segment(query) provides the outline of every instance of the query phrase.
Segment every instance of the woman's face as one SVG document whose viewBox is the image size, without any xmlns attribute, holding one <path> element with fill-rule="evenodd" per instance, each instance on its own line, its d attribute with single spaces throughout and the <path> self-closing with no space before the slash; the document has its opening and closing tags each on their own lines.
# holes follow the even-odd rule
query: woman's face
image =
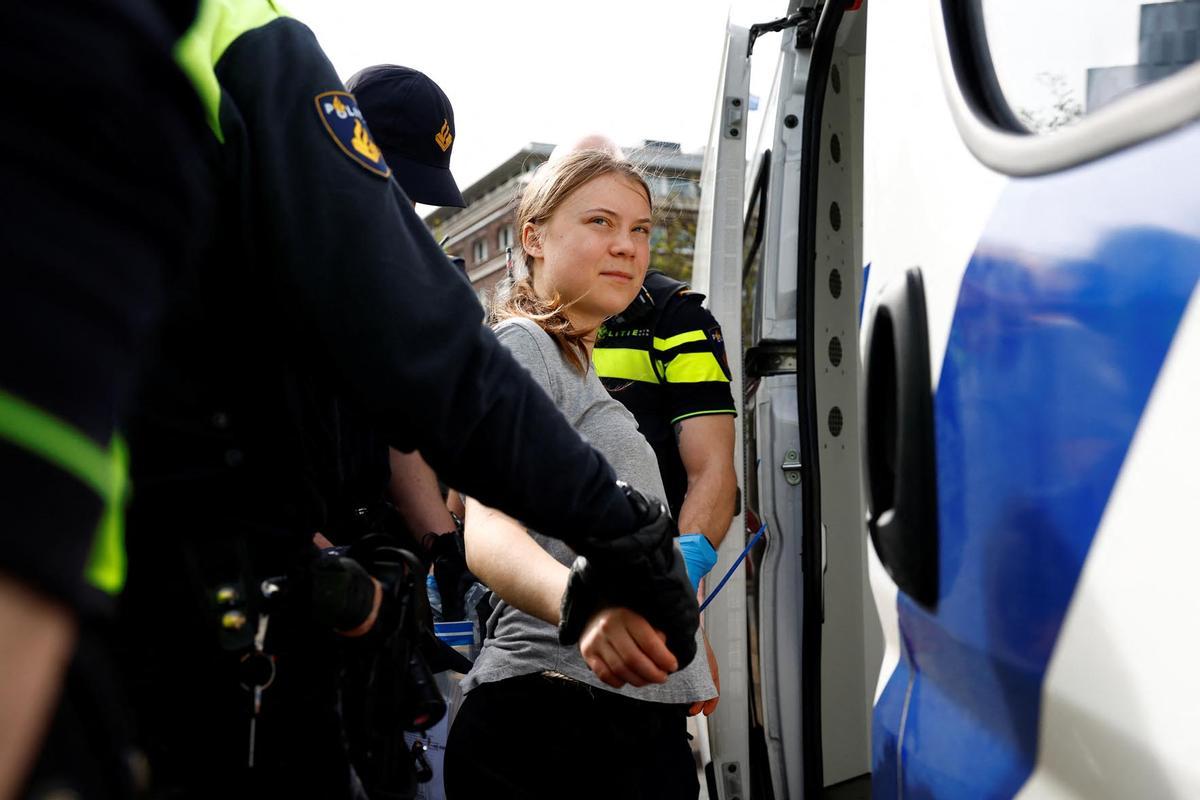
<svg viewBox="0 0 1200 800">
<path fill-rule="evenodd" d="M 642 187 L 623 176 L 608 173 L 593 179 L 570 194 L 549 219 L 536 230 L 531 224 L 522 232 L 524 248 L 534 259 L 534 287 L 539 297 L 548 298 L 557 293 L 564 302 L 575 302 L 567 310 L 567 317 L 578 327 L 585 329 L 597 327 L 604 319 L 625 309 L 636 296 L 643 282 L 649 261 L 650 205 Z"/>
</svg>

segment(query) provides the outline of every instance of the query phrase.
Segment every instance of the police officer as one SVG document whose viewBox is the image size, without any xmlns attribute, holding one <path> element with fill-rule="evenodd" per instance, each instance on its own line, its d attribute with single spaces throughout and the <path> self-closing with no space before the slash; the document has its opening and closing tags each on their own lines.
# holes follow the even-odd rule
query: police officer
<svg viewBox="0 0 1200 800">
<path fill-rule="evenodd" d="M 125 449 L 118 435 L 147 345 L 162 314 L 166 296 L 193 237 L 206 231 L 203 172 L 187 170 L 206 134 L 195 92 L 172 62 L 171 45 L 191 22 L 196 7 L 183 1 L 162 9 L 145 0 L 49 1 L 0 4 L 0 69 L 8 89 L 0 114 L 0 180 L 6 201 L 0 224 L 0 798 L 17 794 L 44 733 L 54 745 L 22 793 L 37 796 L 61 788 L 52 777 L 66 769 L 81 777 L 80 795 L 103 798 L 124 788 L 98 765 L 110 751 L 110 691 L 102 690 L 103 674 L 89 668 L 97 655 L 91 644 L 125 576 L 120 541 L 125 482 Z M 64 701 L 57 700 L 64 673 L 74 692 Z"/>
<path fill-rule="evenodd" d="M 352 94 L 346 93 L 310 31 L 265 0 L 208 0 L 176 51 L 204 98 L 213 140 L 207 155 L 220 185 L 219 232 L 159 341 L 161 356 L 146 383 L 130 435 L 136 493 L 129 523 L 129 587 L 122 603 L 122 653 L 141 743 L 148 751 L 156 792 L 191 794 L 351 797 L 356 785 L 340 731 L 333 632 L 369 635 L 374 625 L 405 618 L 370 593 L 338 594 L 321 581 L 344 565 L 315 552 L 311 532 L 331 530 L 387 477 L 379 462 L 351 458 L 364 431 L 341 423 L 363 417 L 399 451 L 419 451 L 448 482 L 542 530 L 560 535 L 585 557 L 564 608 L 564 626 L 573 627 L 604 604 L 628 605 L 675 640 L 690 639 L 698 618 L 664 513 L 614 482 L 610 468 L 569 426 L 481 324 L 482 312 L 465 278 L 453 269 L 413 212 Z M 680 666 L 695 654 L 680 647 Z M 426 136 L 446 137 L 444 124 Z"/>
<path fill-rule="evenodd" d="M 451 102 L 439 85 L 422 72 L 408 67 L 392 65 L 375 65 L 361 70 L 348 79 L 345 87 L 354 95 L 397 182 L 414 203 L 463 208 L 466 204 L 450 170 L 450 166 L 456 135 L 454 112 Z"/>
<path fill-rule="evenodd" d="M 656 454 L 671 512 L 678 522 L 680 548 L 694 590 L 717 562 L 717 552 L 735 514 L 737 482 L 733 461 L 736 411 L 730 390 L 730 377 L 720 327 L 701 303 L 703 297 L 681 282 L 651 268 L 647 273 L 641 294 L 621 315 L 607 322 L 599 332 L 593 357 L 597 372 L 608 391 L 634 414 L 640 429 Z M 711 714 L 717 707 L 719 697 L 693 704 L 688 714 Z M 716 657 L 705 635 L 706 654 L 715 684 L 720 687 Z"/>
<path fill-rule="evenodd" d="M 704 296 L 656 269 L 648 272 L 641 295 L 624 313 L 606 323 L 599 333 L 593 359 L 598 373 L 609 392 L 633 413 L 643 434 L 655 450 L 672 514 L 678 521 L 684 552 L 694 584 L 710 570 L 735 511 L 737 487 L 733 461 L 735 407 L 730 390 L 730 375 L 719 324 L 701 304 Z"/>
<path fill-rule="evenodd" d="M 364 68 L 347 80 L 347 89 L 354 95 L 395 179 L 413 203 L 464 208 L 465 202 L 449 168 L 456 139 L 453 106 L 444 91 L 424 73 L 407 67 L 385 64 Z M 390 449 L 391 474 L 390 499 L 413 530 L 421 532 L 421 548 L 432 562 L 439 605 L 435 610 L 444 620 L 459 620 L 467 616 L 463 598 L 475 579 L 466 567 L 461 520 L 448 510 L 435 474 L 418 452 L 406 453 Z M 438 135 L 428 136 L 430 130 L 438 130 Z"/>
</svg>

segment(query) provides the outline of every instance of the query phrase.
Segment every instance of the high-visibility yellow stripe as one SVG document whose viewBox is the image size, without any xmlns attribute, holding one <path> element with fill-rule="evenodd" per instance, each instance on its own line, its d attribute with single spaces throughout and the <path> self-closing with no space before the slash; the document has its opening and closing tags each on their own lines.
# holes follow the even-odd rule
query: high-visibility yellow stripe
<svg viewBox="0 0 1200 800">
<path fill-rule="evenodd" d="M 111 456 L 86 435 L 68 423 L 12 394 L 0 390 L 0 436 L 54 464 L 87 485 L 106 501 L 110 501 L 114 479 L 111 473 L 114 465 Z"/>
<path fill-rule="evenodd" d="M 712 382 L 716 381 L 725 382 L 729 381 L 715 356 L 709 352 L 685 353 L 677 355 L 667 363 L 665 376 L 668 383 L 691 383 Z"/>
<path fill-rule="evenodd" d="M 655 383 L 661 382 L 652 365 L 649 352 L 644 350 L 627 348 L 608 348 L 596 347 L 593 352 L 593 361 L 599 377 Z"/>
<path fill-rule="evenodd" d="M 119 437 L 114 437 L 107 453 L 85 434 L 63 420 L 0 389 L 0 437 L 37 455 L 68 473 L 86 485 L 99 495 L 105 506 L 85 572 L 87 578 L 95 587 L 112 594 L 119 592 L 124 582 L 126 565 L 123 541 L 123 503 L 127 493 L 128 480 L 126 447 Z"/>
<path fill-rule="evenodd" d="M 127 565 L 124 541 L 124 501 L 128 495 L 128 458 L 127 449 L 121 437 L 115 437 L 111 448 L 113 467 L 113 493 L 104 511 L 85 570 L 85 577 L 95 587 L 111 595 L 117 595 L 124 586 Z"/>
<path fill-rule="evenodd" d="M 653 342 L 654 348 L 660 351 L 665 351 L 690 342 L 703 341 L 706 339 L 706 334 L 700 330 L 692 330 L 665 339 L 654 337 Z"/>
<path fill-rule="evenodd" d="M 728 415 L 737 416 L 736 410 L 732 408 L 727 409 L 715 409 L 702 411 L 698 411 L 678 416 L 669 421 L 673 425 L 686 419 L 702 416 L 715 415 Z"/>
<path fill-rule="evenodd" d="M 175 46 L 173 55 L 177 63 L 192 82 L 204 106 L 210 126 L 219 141 L 224 142 L 219 116 L 221 88 L 215 73 L 215 66 L 229 46 L 244 33 L 263 26 L 286 14 L 279 4 L 269 0 L 201 0 L 195 21 Z"/>
</svg>

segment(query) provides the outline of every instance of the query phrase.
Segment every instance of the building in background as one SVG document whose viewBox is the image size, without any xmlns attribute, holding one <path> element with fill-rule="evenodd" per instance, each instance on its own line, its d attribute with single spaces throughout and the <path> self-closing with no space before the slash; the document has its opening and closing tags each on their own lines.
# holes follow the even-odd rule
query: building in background
<svg viewBox="0 0 1200 800">
<path fill-rule="evenodd" d="M 516 199 L 532 172 L 548 159 L 555 145 L 533 142 L 461 192 L 467 204 L 465 208 L 438 208 L 424 219 L 436 238 L 450 255 L 464 258 L 469 280 L 485 302 L 496 284 L 506 275 L 507 248 L 519 248 L 515 227 Z M 699 153 L 684 153 L 678 144 L 648 140 L 638 147 L 625 149 L 628 157 L 646 171 L 654 202 L 656 223 L 651 240 L 651 266 L 684 280 L 690 278 L 699 201 L 699 179 L 703 155 Z"/>
<path fill-rule="evenodd" d="M 1200 0 L 1178 0 L 1174 2 L 1145 3 L 1141 6 L 1138 39 L 1138 63 L 1134 65 L 1093 68 L 1087 71 L 1087 94 L 1085 111 L 1089 113 L 1136 88 L 1169 76 L 1200 59 Z"/>
</svg>

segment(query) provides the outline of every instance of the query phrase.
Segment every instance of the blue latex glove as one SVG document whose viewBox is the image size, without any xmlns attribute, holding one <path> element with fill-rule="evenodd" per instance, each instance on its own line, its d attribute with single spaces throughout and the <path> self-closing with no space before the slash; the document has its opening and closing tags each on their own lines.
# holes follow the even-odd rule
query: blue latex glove
<svg viewBox="0 0 1200 800">
<path fill-rule="evenodd" d="M 717 561 L 717 554 L 711 543 L 703 534 L 698 533 L 680 534 L 679 542 L 689 578 L 694 590 L 698 589 L 699 582 L 713 567 Z"/>
</svg>

